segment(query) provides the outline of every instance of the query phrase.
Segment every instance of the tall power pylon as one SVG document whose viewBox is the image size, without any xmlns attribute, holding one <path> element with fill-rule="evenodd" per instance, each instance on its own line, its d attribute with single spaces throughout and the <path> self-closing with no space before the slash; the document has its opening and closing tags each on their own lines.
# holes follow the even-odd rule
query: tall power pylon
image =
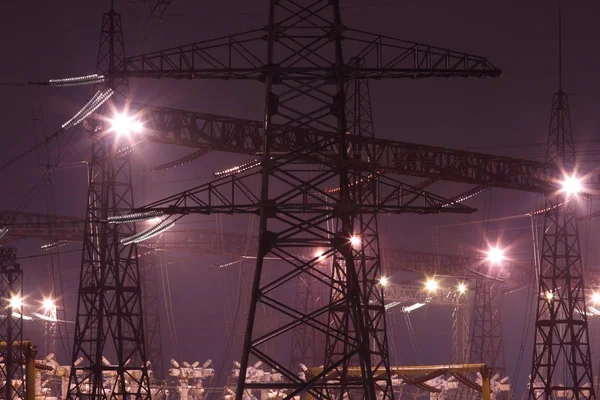
<svg viewBox="0 0 600 400">
<path fill-rule="evenodd" d="M 23 319 L 22 315 L 23 283 L 23 273 L 20 267 L 16 262 L 16 248 L 2 247 L 0 251 L 0 307 L 1 311 L 0 326 L 0 340 L 8 344 L 2 355 L 3 361 L 0 365 L 0 373 L 2 380 L 0 391 L 5 399 L 25 399 L 24 375 L 22 365 L 24 361 L 23 349 L 21 345 L 23 338 Z"/>
<path fill-rule="evenodd" d="M 470 362 L 484 362 L 490 369 L 491 374 L 499 374 L 502 378 L 506 376 L 506 370 L 500 308 L 503 287 L 501 283 L 490 278 L 481 276 L 476 279 L 476 285 L 474 297 L 474 309 L 472 333 L 471 339 Z"/>
<path fill-rule="evenodd" d="M 128 156 L 117 156 L 117 135 L 109 129 L 107 120 L 114 111 L 122 113 L 128 93 L 127 78 L 111 76 L 125 58 L 124 41 L 120 15 L 112 9 L 103 16 L 96 73 L 108 77 L 105 82 L 97 85 L 95 89 L 112 89 L 115 93 L 110 104 L 102 107 L 98 113 L 101 117 L 89 128 L 92 138 L 92 155 L 89 171 L 89 183 L 81 273 L 79 286 L 74 345 L 69 385 L 68 398 L 89 398 L 93 399 L 133 397 L 142 398 L 150 396 L 144 341 L 140 277 L 136 245 L 123 245 L 120 240 L 135 233 L 135 224 L 110 225 L 106 221 L 109 216 L 128 214 L 133 208 L 133 199 L 131 165 Z M 117 371 L 116 387 L 105 388 L 103 378 L 105 371 Z M 106 365 L 102 358 L 116 360 L 116 365 Z M 81 356 L 83 362 L 77 362 Z"/>
<path fill-rule="evenodd" d="M 376 231 L 370 220 L 377 213 L 473 212 L 469 208 L 382 175 L 378 163 L 382 154 L 376 152 L 365 158 L 368 150 L 360 149 L 365 139 L 349 134 L 346 118 L 346 83 L 356 79 L 380 79 L 463 76 L 498 76 L 500 71 L 483 58 L 351 29 L 342 26 L 339 1 L 319 0 L 306 5 L 287 0 L 270 0 L 267 27 L 223 38 L 127 59 L 117 76 L 164 78 L 250 80 L 261 82 L 265 93 L 265 106 L 259 142 L 260 166 L 218 179 L 209 184 L 148 206 L 172 205 L 167 214 L 203 212 L 256 213 L 260 215 L 257 259 L 236 396 L 240 400 L 246 390 L 287 389 L 286 397 L 307 394 L 320 398 L 349 396 L 371 399 L 392 397 L 385 331 L 383 292 L 379 282 L 381 271 L 377 258 L 366 249 L 374 245 L 372 233 L 360 231 L 367 224 Z M 266 355 L 261 349 L 265 343 L 287 335 L 301 324 L 317 330 L 326 344 L 324 371 L 304 380 L 289 368 L 289 358 L 276 353 Z M 332 292 L 328 304 L 308 314 L 293 308 L 294 298 L 283 289 L 299 275 L 316 277 Z M 283 382 L 246 382 L 247 365 L 255 360 L 261 362 L 277 372 Z M 266 334 L 257 334 L 255 323 L 259 306 L 269 307 L 281 317 L 277 327 Z M 322 256 L 332 261 L 332 274 L 325 274 L 318 267 L 321 257 L 306 260 L 295 257 L 289 250 L 297 247 L 325 249 Z M 263 264 L 267 256 L 281 259 L 278 275 L 266 280 L 263 274 Z M 256 196 L 248 189 L 248 180 L 256 176 L 262 177 L 260 194 Z M 365 185 L 378 189 L 364 189 L 354 179 L 358 176 L 366 176 Z M 349 374 L 349 366 L 359 366 L 360 376 Z M 356 56 L 365 62 L 357 66 L 347 63 Z M 402 163 L 404 154 L 395 154 L 394 164 Z M 333 185 L 341 187 L 335 195 L 327 191 Z M 300 143 L 296 132 L 306 135 Z"/>
<path fill-rule="evenodd" d="M 542 243 L 541 248 L 534 351 L 529 395 L 529 399 L 553 399 L 563 395 L 577 399 L 595 399 L 595 391 L 593 386 L 584 283 L 575 200 L 569 197 L 577 195 L 564 190 L 552 196 L 546 195 Z M 563 180 L 576 172 L 576 160 L 568 98 L 562 87 L 562 55 L 560 9 L 559 10 L 559 88 L 553 97 L 546 161 L 554 163 L 564 171 L 565 176 L 556 176 L 556 180 Z"/>
</svg>

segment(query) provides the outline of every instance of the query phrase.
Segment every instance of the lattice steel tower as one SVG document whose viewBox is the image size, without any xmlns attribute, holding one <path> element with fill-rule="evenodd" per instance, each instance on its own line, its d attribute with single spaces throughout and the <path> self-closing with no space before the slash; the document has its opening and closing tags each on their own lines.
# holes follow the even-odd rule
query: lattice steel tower
<svg viewBox="0 0 600 400">
<path fill-rule="evenodd" d="M 529 399 L 552 399 L 563 396 L 579 399 L 596 399 L 593 383 L 587 319 L 586 313 L 583 270 L 580 249 L 575 200 L 570 198 L 568 193 L 563 191 L 553 196 L 545 196 L 544 228 L 541 250 L 534 351 L 529 395 Z M 562 91 L 561 40 L 560 15 L 559 9 L 559 89 L 553 97 L 546 161 L 557 165 L 569 176 L 575 172 L 576 160 L 567 93 Z M 557 176 L 556 179 L 563 180 L 566 176 Z"/>
<path fill-rule="evenodd" d="M 117 154 L 118 136 L 109 129 L 107 118 L 111 118 L 115 112 L 122 112 L 128 93 L 127 79 L 114 77 L 112 73 L 124 62 L 125 54 L 121 18 L 112 8 L 103 17 L 96 73 L 109 77 L 104 83 L 96 85 L 95 90 L 113 89 L 115 93 L 109 104 L 103 106 L 97 113 L 100 117 L 88 126 L 92 139 L 92 155 L 89 172 L 88 204 L 86 214 L 81 273 L 79 287 L 74 346 L 69 384 L 68 398 L 89 398 L 93 399 L 133 397 L 138 398 L 150 397 L 143 329 L 140 277 L 136 245 L 121 245 L 121 239 L 135 234 L 135 224 L 110 225 L 106 221 L 109 216 L 127 214 L 133 209 L 132 175 L 129 157 Z M 114 371 L 118 374 L 114 387 L 104 388 L 103 374 Z M 116 364 L 108 365 L 103 361 L 103 357 Z"/>
</svg>

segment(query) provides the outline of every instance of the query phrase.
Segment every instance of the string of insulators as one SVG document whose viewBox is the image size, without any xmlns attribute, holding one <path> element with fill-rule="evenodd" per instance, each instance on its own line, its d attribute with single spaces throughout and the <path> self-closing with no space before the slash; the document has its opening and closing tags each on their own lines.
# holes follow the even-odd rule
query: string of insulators
<svg viewBox="0 0 600 400">
<path fill-rule="evenodd" d="M 70 242 L 66 240 L 59 240 L 59 241 L 47 244 L 40 246 L 40 248 L 47 251 L 59 248 L 64 246 Z"/>
<path fill-rule="evenodd" d="M 221 171 L 213 173 L 215 177 L 223 177 L 232 175 L 240 173 L 258 166 L 261 164 L 261 160 L 257 159 L 247 163 L 234 167 Z"/>
<path fill-rule="evenodd" d="M 455 196 L 445 203 L 441 205 L 442 208 L 459 203 L 461 203 L 481 193 L 487 189 L 487 186 L 480 185 Z"/>
<path fill-rule="evenodd" d="M 121 244 L 126 245 L 143 241 L 153 237 L 169 229 L 175 225 L 175 221 L 163 220 L 154 226 L 144 230 L 129 237 L 125 238 L 120 241 Z"/>
<path fill-rule="evenodd" d="M 212 151 L 212 149 L 208 148 L 204 148 L 188 155 L 184 157 L 173 161 L 168 163 L 162 164 L 152 168 L 151 170 L 155 172 L 165 171 L 166 170 L 177 167 L 182 166 L 196 160 Z"/>
<path fill-rule="evenodd" d="M 588 215 L 580 217 L 577 218 L 578 221 L 587 221 L 592 220 L 600 216 L 600 210 L 598 211 L 597 211 Z"/>
<path fill-rule="evenodd" d="M 570 198 L 569 200 L 545 208 L 536 210 L 526 214 L 526 216 L 535 216 L 546 213 L 553 210 L 563 206 L 564 205 L 570 202 Z"/>
<path fill-rule="evenodd" d="M 73 117 L 63 124 L 61 126 L 63 130 L 65 130 L 75 126 L 82 122 L 94 112 L 111 97 L 114 93 L 113 89 L 108 89 L 104 92 L 97 92 L 84 107 L 77 112 Z"/>
<path fill-rule="evenodd" d="M 144 146 L 151 142 L 150 141 L 150 140 L 146 138 L 142 138 L 133 143 L 121 148 L 117 150 L 116 155 L 118 158 L 123 157 L 128 155 L 139 149 L 139 148 Z"/>
<path fill-rule="evenodd" d="M 116 224 L 119 223 L 128 223 L 142 221 L 162 216 L 165 213 L 162 211 L 157 211 L 153 210 L 149 211 L 117 216 L 112 216 L 107 218 L 107 222 Z"/>
<path fill-rule="evenodd" d="M 348 187 L 352 187 L 356 185 L 364 183 L 376 177 L 381 171 L 377 171 L 374 173 L 372 173 L 358 180 L 356 180 L 348 185 Z M 331 194 L 335 194 L 340 192 L 340 187 L 330 189 L 326 190 L 326 193 Z"/>
<path fill-rule="evenodd" d="M 95 84 L 104 82 L 106 79 L 105 75 L 92 74 L 90 75 L 75 77 L 55 79 L 50 79 L 48 82 L 49 86 L 62 87 L 78 86 L 82 85 Z"/>
</svg>

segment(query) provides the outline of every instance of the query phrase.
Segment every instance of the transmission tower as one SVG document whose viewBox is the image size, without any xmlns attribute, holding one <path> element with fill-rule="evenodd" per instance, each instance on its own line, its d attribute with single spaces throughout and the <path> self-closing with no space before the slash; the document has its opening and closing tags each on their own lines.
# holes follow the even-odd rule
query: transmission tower
<svg viewBox="0 0 600 400">
<path fill-rule="evenodd" d="M 108 128 L 107 120 L 115 112 L 123 112 L 128 92 L 127 78 L 113 78 L 112 73 L 124 62 L 125 54 L 121 17 L 112 9 L 103 16 L 97 66 L 97 73 L 109 78 L 104 83 L 96 85 L 96 89 L 112 89 L 115 93 L 110 104 L 101 108 L 98 113 L 101 117 L 89 126 L 92 138 L 92 154 L 89 172 L 88 204 L 86 213 L 82 263 L 78 297 L 74 345 L 69 385 L 68 398 L 89 398 L 93 399 L 133 397 L 142 398 L 150 396 L 143 330 L 141 288 L 136 245 L 122 245 L 120 240 L 135 233 L 135 224 L 109 225 L 106 221 L 109 216 L 126 214 L 133 209 L 133 198 L 131 168 L 128 156 L 117 156 L 117 135 Z M 116 387 L 105 388 L 103 384 L 104 371 L 117 371 Z M 116 365 L 104 365 L 103 356 L 116 361 Z M 81 357 L 83 362 L 76 361 Z"/>
<path fill-rule="evenodd" d="M 553 196 L 546 196 L 540 263 L 534 350 L 529 395 L 529 399 L 554 399 L 560 396 L 566 396 L 578 399 L 595 399 L 592 372 L 584 289 L 584 281 L 575 203 L 568 192 L 563 191 Z M 576 162 L 569 107 L 568 96 L 562 89 L 562 60 L 560 8 L 559 11 L 559 88 L 553 97 L 546 161 L 555 164 L 569 176 L 575 172 Z M 554 176 L 558 180 L 563 180 L 566 176 Z"/>
<path fill-rule="evenodd" d="M 483 58 L 351 29 L 342 26 L 339 1 L 320 0 L 301 5 L 291 0 L 270 0 L 269 19 L 265 28 L 127 59 L 117 76 L 198 79 L 254 80 L 264 84 L 265 104 L 261 138 L 257 142 L 261 156 L 260 167 L 247 168 L 190 191 L 157 202 L 138 211 L 170 205 L 166 214 L 191 213 L 251 213 L 260 215 L 258 250 L 236 397 L 241 400 L 246 390 L 286 389 L 286 398 L 306 393 L 317 398 L 347 396 L 371 399 L 392 397 L 385 328 L 383 292 L 379 282 L 381 271 L 378 255 L 374 215 L 380 212 L 392 213 L 471 212 L 468 208 L 381 174 L 378 162 L 383 154 L 371 152 L 369 144 L 361 145 L 362 138 L 350 134 L 346 118 L 346 86 L 351 80 L 462 76 L 498 76 L 500 71 Z M 261 349 L 265 343 L 289 334 L 302 324 L 318 331 L 319 339 L 326 343 L 324 367 L 321 372 L 303 379 L 288 367 L 290 357 L 265 353 Z M 294 298 L 284 288 L 300 276 L 310 276 L 322 282 L 331 292 L 330 303 L 307 314 L 294 308 Z M 259 360 L 281 376 L 281 382 L 246 382 L 248 364 Z M 276 328 L 263 335 L 257 333 L 257 308 L 267 306 L 281 317 Z M 267 256 L 282 260 L 276 276 L 265 278 L 262 264 Z M 298 247 L 324 250 L 321 256 L 308 260 L 296 257 L 289 250 Z M 248 179 L 261 176 L 261 191 L 257 197 L 248 189 Z M 331 274 L 326 274 L 319 267 L 322 257 L 332 261 Z M 397 166 L 406 154 L 388 154 Z M 363 66 L 349 65 L 354 56 L 365 60 Z M 342 49 L 342 42 L 352 55 L 345 59 Z M 327 192 L 330 187 L 340 187 L 339 193 Z M 365 177 L 364 185 L 354 181 L 356 177 Z M 295 141 L 297 132 L 302 132 L 303 141 Z M 248 143 L 248 137 L 236 138 Z"/>
<path fill-rule="evenodd" d="M 492 279 L 480 276 L 476 280 L 476 285 L 474 297 L 474 309 L 472 337 L 469 362 L 482 362 L 487 365 L 492 375 L 499 374 L 501 378 L 506 376 L 506 370 L 503 341 L 500 306 L 503 288 L 501 283 Z"/>
<path fill-rule="evenodd" d="M 16 261 L 16 249 L 1 247 L 0 252 L 0 297 L 2 312 L 0 320 L 0 341 L 7 343 L 6 352 L 2 355 L 3 361 L 0 365 L 0 391 L 5 399 L 25 399 L 23 365 L 24 357 L 22 345 L 23 333 L 22 301 L 23 297 L 23 273 Z"/>
</svg>

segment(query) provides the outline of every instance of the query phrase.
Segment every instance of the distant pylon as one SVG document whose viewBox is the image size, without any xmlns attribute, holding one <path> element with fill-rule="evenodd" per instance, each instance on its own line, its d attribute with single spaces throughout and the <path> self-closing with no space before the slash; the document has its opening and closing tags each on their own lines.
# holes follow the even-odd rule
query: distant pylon
<svg viewBox="0 0 600 400">
<path fill-rule="evenodd" d="M 584 283 L 575 201 L 566 192 L 562 191 L 554 196 L 546 196 L 542 244 L 541 249 L 534 350 L 529 395 L 529 399 L 553 399 L 559 397 L 567 397 L 575 399 L 595 399 L 585 302 Z M 558 165 L 568 177 L 575 172 L 576 160 L 567 93 L 562 91 L 562 61 L 560 8 L 559 10 L 559 89 L 553 97 L 546 161 Z M 565 176 L 557 176 L 556 179 L 564 180 Z"/>
</svg>

